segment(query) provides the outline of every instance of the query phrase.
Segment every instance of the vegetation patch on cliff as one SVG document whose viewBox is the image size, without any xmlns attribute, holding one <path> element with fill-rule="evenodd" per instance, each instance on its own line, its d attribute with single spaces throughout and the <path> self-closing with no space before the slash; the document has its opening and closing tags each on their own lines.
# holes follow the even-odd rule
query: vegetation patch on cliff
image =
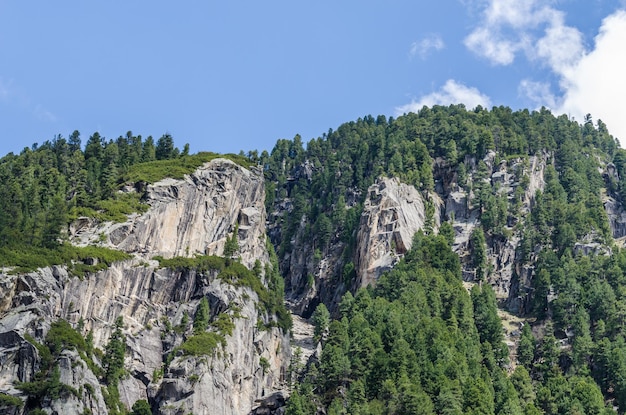
<svg viewBox="0 0 626 415">
<path fill-rule="evenodd" d="M 198 168 L 204 164 L 217 158 L 225 158 L 234 162 L 243 167 L 248 168 L 252 165 L 248 158 L 239 155 L 229 154 L 221 154 L 210 152 L 202 152 L 195 154 L 173 159 L 161 160 L 157 160 L 133 165 L 123 177 L 124 182 L 140 182 L 153 183 L 166 178 L 183 179 L 185 175 L 191 174 Z"/>
<path fill-rule="evenodd" d="M 205 332 L 197 334 L 191 336 L 181 344 L 180 349 L 184 355 L 197 356 L 208 355 L 212 355 L 216 348 L 220 345 L 225 348 L 226 342 L 224 336 L 214 332 Z"/>
<path fill-rule="evenodd" d="M 270 315 L 276 316 L 276 320 L 271 321 L 265 326 L 269 327 L 276 326 L 288 331 L 292 324 L 290 315 L 284 304 L 284 282 L 279 272 L 275 253 L 271 245 L 268 241 L 271 261 L 265 268 L 265 278 L 267 282 L 267 287 L 263 284 L 262 277 L 263 268 L 259 260 L 251 271 L 242 264 L 232 259 L 215 256 L 177 257 L 166 259 L 160 256 L 156 256 L 152 259 L 159 261 L 160 267 L 181 270 L 193 270 L 197 272 L 215 272 L 217 278 L 228 284 L 237 287 L 249 287 L 256 293 L 259 299 L 259 306 Z"/>
<path fill-rule="evenodd" d="M 0 266 L 15 267 L 12 272 L 17 273 L 29 272 L 41 268 L 57 265 L 67 265 L 69 273 L 81 277 L 89 273 L 97 272 L 106 269 L 113 263 L 131 258 L 132 256 L 124 252 L 103 247 L 94 246 L 78 247 L 66 243 L 54 248 L 41 248 L 30 246 L 0 247 Z"/>
<path fill-rule="evenodd" d="M 144 213 L 149 209 L 149 205 L 141 202 L 141 195 L 135 192 L 125 193 L 117 192 L 110 198 L 104 200 L 100 200 L 94 203 L 93 207 L 83 206 L 76 206 L 71 208 L 69 212 L 69 220 L 73 221 L 81 217 L 91 217 L 103 222 L 105 221 L 122 222 L 126 221 L 131 213 Z"/>
</svg>

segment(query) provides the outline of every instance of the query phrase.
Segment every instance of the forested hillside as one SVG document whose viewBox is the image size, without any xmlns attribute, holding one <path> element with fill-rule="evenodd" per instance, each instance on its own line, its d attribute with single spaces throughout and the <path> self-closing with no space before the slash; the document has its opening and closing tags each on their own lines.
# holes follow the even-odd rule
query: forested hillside
<svg viewBox="0 0 626 415">
<path fill-rule="evenodd" d="M 9 154 L 0 160 L 0 266 L 17 266 L 26 271 L 49 265 L 61 264 L 86 257 L 98 257 L 105 263 L 121 259 L 120 253 L 100 248 L 79 249 L 61 242 L 67 238 L 67 225 L 80 216 L 92 217 L 102 221 L 125 221 L 126 215 L 136 212 L 144 212 L 148 206 L 141 203 L 142 187 L 166 177 L 179 178 L 190 173 L 203 163 L 217 157 L 215 153 L 200 153 L 190 156 L 188 144 L 181 152 L 175 145 L 171 135 L 165 134 L 156 141 L 151 137 L 144 139 L 129 132 L 115 140 L 108 140 L 95 133 L 82 144 L 79 131 L 75 131 L 68 139 L 59 136 L 40 145 L 25 148 L 19 155 Z M 126 184 L 139 187 L 137 192 L 119 190 Z M 247 163 L 244 157 L 227 156 L 243 164 Z"/>
<path fill-rule="evenodd" d="M 367 117 L 347 123 L 304 145 L 299 138 L 279 141 L 271 153 L 260 157 L 269 181 L 267 202 L 271 215 L 270 231 L 278 248 L 290 298 L 317 296 L 333 313 L 320 360 L 305 371 L 304 382 L 292 399 L 287 413 L 311 413 L 313 405 L 326 407 L 330 413 L 469 413 L 545 414 L 600 413 L 614 406 L 626 410 L 626 382 L 622 381 L 626 352 L 624 324 L 626 256 L 610 225 L 605 205 L 609 197 L 621 204 L 624 192 L 624 153 L 599 119 L 595 124 L 589 115 L 582 125 L 563 116 L 556 117 L 548 111 L 513 111 L 504 107 L 467 111 L 461 106 L 427 108 L 393 119 Z M 427 221 L 424 232 L 397 268 L 382 277 L 375 288 L 355 292 L 354 256 L 356 231 L 369 188 L 379 176 L 395 176 L 426 194 Z M 500 299 L 502 307 L 514 301 L 526 322 L 514 340 L 518 347 L 511 362 L 503 344 L 491 285 L 499 285 L 497 249 L 512 240 L 516 245 L 509 298 Z M 461 272 L 445 252 L 459 234 L 459 220 L 436 208 L 435 192 L 444 199 L 457 189 L 467 194 L 468 210 L 479 217 L 461 264 L 475 285 L 469 297 L 461 290 Z M 529 191 L 530 159 L 544 160 L 541 187 L 524 207 L 524 194 Z M 516 183 L 507 193 L 494 177 L 507 164 L 515 168 Z M 303 248 L 315 260 L 298 267 L 293 260 Z M 337 263 L 328 275 L 316 274 L 317 263 Z M 346 292 L 340 306 L 329 300 L 332 291 Z M 428 233 L 447 235 L 448 245 Z M 433 229 L 436 219 L 443 223 L 437 232 Z M 311 300 L 308 314 L 317 303 Z"/>
<path fill-rule="evenodd" d="M 505 107 L 469 110 L 460 105 L 428 108 L 396 118 L 368 117 L 344 124 L 305 144 L 299 135 L 292 140 L 279 139 L 271 152 L 255 150 L 229 158 L 244 166 L 260 166 L 264 173 L 267 227 L 285 283 L 285 295 L 294 311 L 312 320 L 323 350 L 303 367 L 293 360 L 286 414 L 600 414 L 626 411 L 626 251 L 622 248 L 626 234 L 626 151 L 620 148 L 602 121 L 587 116 L 582 124 L 547 111 L 514 111 Z M 124 258 L 124 253 L 97 246 L 79 248 L 67 243 L 69 229 L 79 216 L 100 221 L 122 221 L 130 214 L 148 209 L 142 202 L 146 185 L 167 177 L 181 178 L 217 155 L 210 153 L 189 154 L 188 145 L 180 152 L 168 134 L 156 141 L 131 134 L 109 141 L 94 133 L 83 145 L 77 132 L 68 139 L 60 138 L 0 158 L 0 263 L 18 273 L 54 264 L 73 264 L 75 275 L 98 271 L 80 260 L 96 257 L 101 267 Z M 415 188 L 423 207 L 423 223 L 410 244 L 398 237 L 397 223 L 384 224 L 385 232 L 374 235 L 383 241 L 392 261 L 373 285 L 364 286 L 358 261 L 368 206 L 380 202 L 384 176 Z M 497 307 L 514 311 L 523 322 L 512 337 L 505 338 Z M 395 222 L 397 206 L 390 209 Z M 236 227 L 228 241 L 235 241 Z"/>
</svg>

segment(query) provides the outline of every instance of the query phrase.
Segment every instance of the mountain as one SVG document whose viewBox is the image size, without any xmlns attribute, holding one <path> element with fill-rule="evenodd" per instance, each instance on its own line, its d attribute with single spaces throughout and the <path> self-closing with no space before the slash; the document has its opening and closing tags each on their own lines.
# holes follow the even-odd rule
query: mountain
<svg viewBox="0 0 626 415">
<path fill-rule="evenodd" d="M 143 196 L 148 209 L 142 214 L 132 214 L 122 223 L 102 222 L 84 216 L 73 222 L 66 239 L 75 244 L 119 250 L 128 254 L 128 258 L 111 264 L 104 270 L 76 276 L 76 269 L 63 265 L 54 265 L 27 272 L 6 268 L 2 274 L 3 294 L 1 328 L 3 365 L 0 373 L 6 400 L 18 393 L 26 402 L 13 408 L 13 413 L 34 412 L 39 408 L 52 413 L 123 413 L 137 402 L 149 402 L 157 413 L 213 413 L 232 414 L 249 413 L 257 399 L 280 389 L 289 364 L 289 317 L 284 310 L 273 250 L 265 240 L 264 179 L 259 169 L 246 169 L 229 160 L 217 158 L 203 165 L 181 180 L 165 179 L 146 187 Z M 229 241 L 236 245 L 229 258 L 221 258 Z M 99 259 L 88 256 L 82 261 L 93 266 Z M 283 313 L 281 320 L 276 317 L 277 311 Z"/>
<path fill-rule="evenodd" d="M 586 117 L 583 124 L 542 111 L 434 106 L 396 118 L 368 117 L 344 124 L 305 145 L 300 137 L 278 141 L 272 151 L 222 156 L 177 150 L 168 134 L 156 141 L 129 134 L 111 141 L 93 134 L 83 152 L 78 132 L 0 159 L 0 274 L 0 408 L 11 414 L 40 413 L 285 414 L 413 414 L 518 414 L 621 413 L 626 406 L 624 312 L 626 212 L 624 208 L 626 155 L 602 122 Z"/>
</svg>

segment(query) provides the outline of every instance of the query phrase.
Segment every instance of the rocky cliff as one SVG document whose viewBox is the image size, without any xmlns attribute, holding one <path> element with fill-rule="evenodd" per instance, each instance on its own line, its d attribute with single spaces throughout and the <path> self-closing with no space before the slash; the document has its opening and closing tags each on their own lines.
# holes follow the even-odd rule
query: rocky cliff
<svg viewBox="0 0 626 415">
<path fill-rule="evenodd" d="M 298 231 L 292 240 L 292 250 L 283 260 L 282 265 L 294 311 L 307 317 L 321 301 L 333 307 L 347 290 L 374 284 L 380 275 L 391 268 L 411 248 L 413 236 L 418 230 L 436 232 L 443 221 L 449 221 L 455 230 L 453 249 L 461 258 L 465 280 L 472 281 L 475 277 L 475 269 L 471 266 L 469 240 L 472 232 L 480 223 L 481 208 L 475 190 L 477 181 L 483 182 L 493 194 L 504 199 L 510 207 L 517 199 L 516 209 L 507 211 L 503 230 L 509 237 L 487 238 L 489 279 L 499 299 L 514 309 L 519 309 L 523 301 L 519 296 L 532 282 L 532 270 L 524 268 L 516 259 L 516 251 L 521 239 L 515 224 L 525 220 L 530 211 L 536 192 L 545 189 L 544 170 L 553 157 L 548 153 L 529 157 L 498 161 L 495 152 L 488 152 L 482 161 L 468 156 L 463 163 L 468 167 L 466 183 L 474 183 L 473 187 L 460 184 L 457 174 L 442 158 L 433 163 L 434 191 L 420 192 L 413 186 L 402 182 L 397 178 L 380 177 L 367 189 L 359 223 L 355 231 L 353 254 L 346 258 L 347 244 L 335 238 L 323 256 L 316 258 L 314 245 L 310 239 L 305 237 L 307 218 L 303 216 Z M 280 208 L 287 213 L 291 209 L 288 201 Z M 354 279 L 350 280 L 348 271 L 354 267 Z M 483 166 L 484 172 L 479 172 L 479 164 Z M 356 209 L 355 203 L 348 209 Z M 279 211 L 273 215 L 284 215 Z"/>
<path fill-rule="evenodd" d="M 357 278 L 356 287 L 364 287 L 370 284 L 374 284 L 380 275 L 394 266 L 402 255 L 411 249 L 413 237 L 415 233 L 428 227 L 435 231 L 439 228 L 443 202 L 437 193 L 428 193 L 425 198 L 412 186 L 402 183 L 398 179 L 381 178 L 369 188 L 357 234 L 357 249 L 355 255 L 355 266 Z M 430 204 L 430 209 L 425 208 Z"/>
<path fill-rule="evenodd" d="M 243 264 L 252 269 L 256 261 L 270 263 L 265 238 L 264 182 L 261 172 L 243 168 L 228 160 L 216 159 L 182 180 L 165 180 L 148 187 L 144 198 L 151 208 L 144 214 L 131 216 L 126 223 L 98 223 L 85 218 L 73 224 L 69 236 L 75 244 L 100 244 L 130 253 L 133 257 L 82 279 L 70 275 L 64 266 L 48 268 L 25 274 L 1 273 L 2 296 L 0 303 L 0 391 L 26 399 L 25 393 L 17 389 L 18 382 L 32 382 L 42 367 L 41 345 L 54 321 L 65 319 L 84 336 L 91 332 L 93 347 L 104 351 L 121 316 L 125 341 L 124 374 L 118 382 L 119 399 L 128 410 L 137 400 L 147 400 L 156 414 L 246 414 L 257 405 L 255 401 L 281 389 L 289 359 L 290 350 L 287 333 L 272 323 L 276 318 L 264 310 L 258 289 L 221 276 L 218 270 L 186 268 L 161 268 L 155 256 L 167 258 L 201 255 L 222 255 L 226 241 L 237 230 L 238 256 Z M 95 373 L 82 354 L 70 348 L 61 352 L 56 359 L 61 383 L 68 386 L 58 399 L 45 398 L 35 403 L 49 413 L 76 413 L 109 414 L 102 374 Z M 209 305 L 209 331 L 217 341 L 214 350 L 207 352 L 189 351 L 185 347 L 198 331 L 191 325 L 203 298 Z M 17 414 L 33 408 L 35 400 L 29 399 Z M 97 366 L 102 356 L 96 353 L 93 358 Z"/>
</svg>

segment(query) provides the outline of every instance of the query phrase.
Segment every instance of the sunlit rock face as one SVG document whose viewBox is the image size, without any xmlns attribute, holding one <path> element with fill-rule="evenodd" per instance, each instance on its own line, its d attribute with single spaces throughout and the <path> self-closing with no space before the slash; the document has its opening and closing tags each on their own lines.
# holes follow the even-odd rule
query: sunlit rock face
<svg viewBox="0 0 626 415">
<path fill-rule="evenodd" d="M 120 379 L 118 387 L 121 402 L 128 410 L 139 399 L 149 400 L 155 414 L 248 414 L 265 398 L 282 389 L 290 359 L 289 337 L 280 328 L 264 326 L 274 318 L 263 311 L 256 292 L 249 287 L 230 284 L 217 277 L 218 271 L 199 273 L 193 270 L 160 268 L 154 257 L 192 257 L 199 254 L 222 255 L 226 239 L 237 231 L 237 259 L 251 269 L 257 260 L 263 265 L 269 262 L 265 232 L 264 179 L 261 171 L 246 169 L 228 160 L 215 159 L 182 180 L 164 180 L 147 187 L 145 200 L 151 207 L 146 213 L 133 215 L 124 223 L 100 223 L 84 218 L 73 224 L 69 231 L 70 240 L 79 246 L 94 243 L 121 250 L 133 255 L 131 259 L 115 263 L 106 270 L 80 278 L 70 275 L 65 267 L 47 268 L 24 274 L 0 273 L 0 391 L 21 397 L 16 381 L 32 381 L 41 367 L 41 355 L 27 337 L 42 343 L 53 322 L 63 318 L 84 335 L 91 331 L 94 347 L 104 350 L 115 327 L 116 320 L 121 316 L 126 344 L 124 368 L 126 374 Z M 39 404 L 46 412 L 64 414 L 109 414 L 102 392 L 103 381 L 87 365 L 76 350 L 65 350 L 57 358 L 61 382 L 76 391 L 54 400 L 44 400 Z M 177 351 L 184 340 L 193 334 L 192 321 L 202 298 L 208 299 L 211 322 L 221 314 L 229 315 L 233 324 L 231 333 L 223 335 L 226 342 L 209 355 L 189 356 Z M 26 413 L 24 407 L 15 414 Z"/>
</svg>

